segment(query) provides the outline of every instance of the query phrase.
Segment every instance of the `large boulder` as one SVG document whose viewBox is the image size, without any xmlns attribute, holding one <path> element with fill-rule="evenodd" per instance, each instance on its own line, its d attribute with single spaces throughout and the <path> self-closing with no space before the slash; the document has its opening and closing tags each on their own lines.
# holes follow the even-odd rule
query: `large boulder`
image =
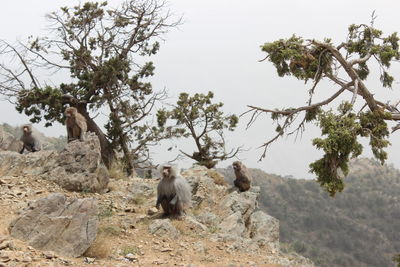
<svg viewBox="0 0 400 267">
<path fill-rule="evenodd" d="M 21 215 L 12 222 L 9 227 L 10 235 L 14 237 L 25 241 L 34 248 L 46 251 L 53 251 L 63 256 L 78 257 L 82 255 L 90 246 L 94 241 L 96 237 L 98 225 L 98 207 L 97 200 L 91 198 L 79 199 L 73 198 L 69 199 L 64 195 L 60 193 L 54 193 L 30 203 L 27 208 L 23 211 Z"/>
<path fill-rule="evenodd" d="M 76 140 L 67 144 L 64 150 L 59 153 L 55 151 L 42 151 L 21 155 L 15 152 L 7 151 L 0 152 L 0 175 L 31 175 L 38 176 L 44 179 L 50 180 L 56 183 L 65 189 L 70 191 L 87 192 L 101 192 L 106 189 L 109 181 L 108 171 L 101 162 L 100 144 L 96 135 L 91 132 L 83 142 Z"/>
<path fill-rule="evenodd" d="M 107 170 L 101 162 L 100 142 L 94 133 L 89 133 L 84 142 L 77 140 L 68 143 L 65 149 L 58 154 L 54 161 L 44 167 L 46 172 L 44 177 L 55 182 L 64 188 L 70 191 L 80 191 L 101 192 L 107 187 L 109 180 L 109 175 Z"/>
</svg>

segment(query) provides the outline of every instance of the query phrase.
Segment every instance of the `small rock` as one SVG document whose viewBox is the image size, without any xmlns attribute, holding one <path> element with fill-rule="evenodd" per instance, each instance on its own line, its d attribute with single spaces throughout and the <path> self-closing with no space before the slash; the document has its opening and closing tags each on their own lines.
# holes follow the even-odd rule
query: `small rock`
<svg viewBox="0 0 400 267">
<path fill-rule="evenodd" d="M 151 216 L 152 215 L 156 214 L 158 211 L 158 209 L 154 207 L 150 208 L 149 208 L 147 212 L 147 214 Z"/>
<path fill-rule="evenodd" d="M 13 248 L 13 242 L 9 240 L 4 240 L 0 242 L 0 250 L 7 248 L 11 248 L 9 249 Z"/>
<path fill-rule="evenodd" d="M 136 211 L 134 207 L 128 207 L 130 208 L 126 208 L 125 207 L 124 212 L 136 213 Z"/>
<path fill-rule="evenodd" d="M 172 239 L 178 239 L 180 235 L 180 233 L 172 224 L 170 219 L 159 219 L 155 220 L 150 224 L 148 228 L 150 233 L 161 237 L 166 236 L 167 236 Z M 165 242 L 164 239 L 163 242 Z"/>
<path fill-rule="evenodd" d="M 170 248 L 164 247 L 166 248 L 161 248 L 161 250 L 159 251 L 164 252 L 168 252 L 172 251 L 172 248 Z"/>
<path fill-rule="evenodd" d="M 4 251 L 0 252 L 0 262 L 4 262 L 2 263 L 10 261 L 10 257 L 8 252 Z"/>
<path fill-rule="evenodd" d="M 32 262 L 32 258 L 29 256 L 25 256 L 22 260 L 22 262 L 28 263 Z"/>
<path fill-rule="evenodd" d="M 124 257 L 130 261 L 137 261 L 138 259 L 138 257 L 131 253 L 129 253 L 125 255 L 126 256 Z"/>
<path fill-rule="evenodd" d="M 84 260 L 85 263 L 90 264 L 94 263 L 95 262 L 95 258 L 85 257 Z"/>
<path fill-rule="evenodd" d="M 198 253 L 205 253 L 205 249 L 204 244 L 200 241 L 198 242 L 197 242 L 193 244 L 194 250 Z"/>
<path fill-rule="evenodd" d="M 44 250 L 43 255 L 46 259 L 52 259 L 57 257 L 55 253 L 51 251 L 45 251 Z"/>
</svg>

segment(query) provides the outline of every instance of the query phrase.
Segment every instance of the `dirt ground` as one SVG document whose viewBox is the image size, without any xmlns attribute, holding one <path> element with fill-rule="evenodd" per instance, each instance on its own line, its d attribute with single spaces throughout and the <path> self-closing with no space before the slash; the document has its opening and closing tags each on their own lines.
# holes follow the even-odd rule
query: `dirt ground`
<svg viewBox="0 0 400 267">
<path fill-rule="evenodd" d="M 215 242 L 210 239 L 211 233 L 200 233 L 183 219 L 172 219 L 172 223 L 181 233 L 180 238 L 174 239 L 156 236 L 149 233 L 148 226 L 154 220 L 162 217 L 161 212 L 157 211 L 152 215 L 148 215 L 155 202 L 155 195 L 148 198 L 136 199 L 127 201 L 124 192 L 128 186 L 133 185 L 138 178 L 127 180 L 112 180 L 109 186 L 111 190 L 109 193 L 99 194 L 69 192 L 50 182 L 31 176 L 20 176 L 18 177 L 0 177 L 0 266 L 140 266 L 270 266 L 280 266 L 273 264 L 267 264 L 266 255 L 252 255 L 232 250 L 229 243 Z M 82 257 L 76 258 L 71 258 L 59 256 L 52 252 L 45 252 L 34 249 L 25 243 L 11 237 L 7 229 L 11 221 L 15 219 L 20 211 L 27 206 L 28 202 L 45 196 L 52 192 L 61 192 L 70 197 L 82 198 L 93 197 L 99 200 L 100 208 L 99 212 L 100 224 L 96 241 Z M 150 184 L 156 185 L 157 181 L 153 180 L 148 180 Z"/>
</svg>

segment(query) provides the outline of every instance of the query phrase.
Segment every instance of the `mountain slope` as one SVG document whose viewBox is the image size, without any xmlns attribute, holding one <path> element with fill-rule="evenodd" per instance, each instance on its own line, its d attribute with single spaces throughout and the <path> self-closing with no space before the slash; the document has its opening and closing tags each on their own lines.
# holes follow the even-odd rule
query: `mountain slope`
<svg viewBox="0 0 400 267">
<path fill-rule="evenodd" d="M 390 166 L 382 166 L 377 162 L 366 159 L 360 159 L 352 162 L 351 171 L 349 175 L 345 180 L 346 187 L 342 193 L 338 193 L 334 198 L 328 196 L 315 181 L 295 179 L 289 179 L 267 174 L 257 169 L 251 170 L 255 184 L 261 186 L 260 208 L 280 220 L 280 228 L 281 242 L 286 244 L 297 252 L 311 259 L 319 266 L 394 266 L 392 259 L 394 255 L 400 251 L 400 172 Z M 224 171 L 226 177 L 231 181 L 234 177 L 231 168 Z"/>
</svg>

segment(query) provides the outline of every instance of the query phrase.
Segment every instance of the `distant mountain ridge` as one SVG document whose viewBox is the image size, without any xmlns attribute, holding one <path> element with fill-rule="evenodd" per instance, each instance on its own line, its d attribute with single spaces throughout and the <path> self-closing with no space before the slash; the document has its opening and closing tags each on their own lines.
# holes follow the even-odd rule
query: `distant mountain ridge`
<svg viewBox="0 0 400 267">
<path fill-rule="evenodd" d="M 295 179 L 284 178 L 266 173 L 257 169 L 251 169 L 254 183 L 261 187 L 260 208 L 280 220 L 280 231 L 282 246 L 295 251 L 313 260 L 317 266 L 396 266 L 392 259 L 395 254 L 400 252 L 400 171 L 389 165 L 381 166 L 377 161 L 363 158 L 352 161 L 349 175 L 345 179 L 345 190 L 332 198 L 313 180 Z M 231 184 L 234 177 L 232 168 L 218 169 Z"/>
</svg>

